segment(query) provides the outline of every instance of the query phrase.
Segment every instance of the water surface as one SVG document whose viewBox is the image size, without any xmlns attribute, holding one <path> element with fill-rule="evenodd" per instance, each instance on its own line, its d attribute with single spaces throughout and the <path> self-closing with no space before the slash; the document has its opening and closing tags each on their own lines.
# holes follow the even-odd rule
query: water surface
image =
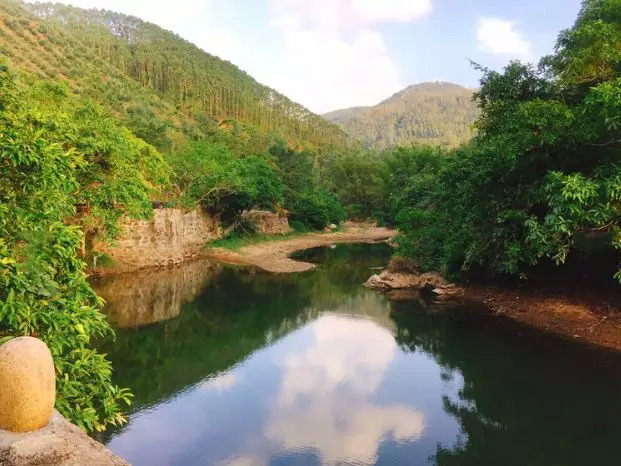
<svg viewBox="0 0 621 466">
<path fill-rule="evenodd" d="M 321 265 L 315 270 L 299 274 L 270 274 L 251 269 L 227 267 L 207 262 L 195 262 L 180 268 L 110 280 L 98 287 L 107 298 L 110 320 L 120 327 L 116 344 L 106 347 L 116 370 L 116 383 L 131 388 L 136 396 L 126 427 L 106 433 L 106 445 L 135 465 L 314 465 L 318 464 L 455 465 L 618 465 L 621 406 L 621 361 L 618 357 L 479 314 L 467 308 L 440 306 L 421 299 L 393 302 L 359 285 L 387 261 L 391 251 L 384 245 L 341 245 L 304 251 L 304 259 Z"/>
</svg>

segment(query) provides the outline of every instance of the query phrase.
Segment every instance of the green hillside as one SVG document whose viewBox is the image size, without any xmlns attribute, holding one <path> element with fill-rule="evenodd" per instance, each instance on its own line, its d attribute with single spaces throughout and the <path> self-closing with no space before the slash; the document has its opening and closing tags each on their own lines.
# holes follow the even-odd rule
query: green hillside
<svg viewBox="0 0 621 466">
<path fill-rule="evenodd" d="M 449 83 L 436 82 L 418 84 L 409 87 L 373 107 L 356 107 L 334 111 L 323 115 L 327 120 L 340 125 L 350 136 L 361 141 L 366 147 L 374 149 L 384 149 L 396 146 L 405 146 L 418 143 L 455 147 L 471 138 L 472 134 L 470 128 L 477 115 L 476 105 L 472 101 L 473 90 Z"/>
<path fill-rule="evenodd" d="M 349 140 L 340 129 L 274 90 L 258 83 L 250 76 L 232 64 L 209 54 L 171 32 L 137 18 L 102 10 L 88 10 L 52 3 L 28 4 L 11 0 L 1 0 L 0 5 L 0 53 L 8 57 L 12 66 L 31 72 L 39 77 L 66 80 L 76 93 L 100 102 L 136 134 L 161 149 L 166 149 L 187 139 L 196 139 L 222 128 L 239 133 L 232 136 L 247 139 L 268 135 L 285 139 L 290 143 L 313 147 L 343 146 Z"/>
</svg>

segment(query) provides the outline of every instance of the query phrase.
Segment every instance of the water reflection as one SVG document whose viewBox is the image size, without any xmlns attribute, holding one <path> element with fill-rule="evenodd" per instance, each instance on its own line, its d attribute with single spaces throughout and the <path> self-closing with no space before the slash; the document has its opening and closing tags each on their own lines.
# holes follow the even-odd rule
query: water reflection
<svg viewBox="0 0 621 466">
<path fill-rule="evenodd" d="M 439 446 L 432 460 L 439 465 L 521 465 L 530 464 L 553 465 L 606 465 L 616 463 L 618 456 L 616 441 L 621 433 L 618 421 L 621 411 L 621 360 L 619 355 L 587 347 L 508 322 L 501 322 L 486 316 L 476 316 L 457 309 L 448 313 L 413 312 L 407 303 L 398 303 L 393 306 L 392 316 L 399 328 L 397 339 L 404 349 L 430 355 L 447 373 L 447 378 L 457 373 L 463 379 L 461 388 L 453 395 L 443 395 L 444 412 L 459 422 L 462 432 L 453 447 Z"/>
<path fill-rule="evenodd" d="M 344 460 L 367 464 L 375 460 L 380 441 L 389 435 L 395 443 L 419 440 L 425 428 L 425 414 L 417 408 L 404 403 L 377 404 L 373 398 L 386 376 L 386 372 L 393 360 L 396 348 L 391 334 L 372 322 L 364 319 L 324 316 L 309 326 L 312 340 L 308 346 L 283 354 L 278 366 L 282 373 L 280 386 L 271 404 L 270 415 L 263 429 L 263 436 L 286 451 L 313 450 L 323 462 L 331 464 Z M 250 464 L 266 464 L 270 457 L 250 456 L 250 451 L 247 459 Z"/>
<path fill-rule="evenodd" d="M 384 263 L 390 251 L 378 246 L 360 245 L 308 251 L 305 258 L 321 263 L 317 270 L 297 275 L 275 275 L 224 267 L 176 318 L 135 330 L 119 330 L 117 345 L 106 348 L 117 370 L 117 382 L 132 389 L 137 396 L 129 425 L 105 438 L 111 448 L 136 465 L 251 464 L 523 465 L 528 464 L 556 465 L 613 464 L 617 459 L 618 420 L 621 415 L 621 362 L 618 357 L 475 314 L 464 308 L 447 308 L 416 300 L 392 302 L 359 286 L 374 267 Z"/>
<path fill-rule="evenodd" d="M 459 382 L 444 380 L 440 368 L 423 355 L 412 357 L 398 348 L 391 333 L 367 317 L 352 317 L 347 306 L 306 324 L 277 343 L 256 352 L 242 364 L 218 376 L 206 379 L 170 402 L 134 415 L 126 432 L 112 439 L 110 446 L 136 464 L 331 464 L 372 464 L 380 458 L 380 449 L 392 461 L 414 456 L 422 461 L 434 453 L 438 440 L 445 439 L 451 445 L 459 430 L 457 422 L 442 416 L 442 395 L 455 396 Z M 399 381 L 418 389 L 406 396 L 396 396 L 392 391 Z M 390 307 L 384 302 L 385 313 L 390 313 Z M 404 364 L 410 369 L 403 374 Z"/>
<path fill-rule="evenodd" d="M 134 274 L 126 274 L 111 277 L 93 282 L 93 286 L 98 295 L 106 299 L 106 314 L 112 324 L 118 328 L 136 327 L 163 321 L 171 319 L 179 315 L 184 304 L 190 302 L 200 294 L 220 271 L 222 267 L 216 263 L 204 261 L 194 261 L 175 268 L 146 271 L 142 271 Z"/>
</svg>

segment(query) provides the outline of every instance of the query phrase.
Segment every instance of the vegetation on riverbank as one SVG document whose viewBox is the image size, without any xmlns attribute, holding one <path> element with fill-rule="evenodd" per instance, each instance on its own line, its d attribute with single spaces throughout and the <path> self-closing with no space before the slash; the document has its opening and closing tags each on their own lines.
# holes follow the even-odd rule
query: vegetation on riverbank
<svg viewBox="0 0 621 466">
<path fill-rule="evenodd" d="M 246 246 L 254 244 L 275 241 L 281 241 L 297 237 L 305 233 L 303 232 L 294 232 L 282 235 L 271 235 L 255 234 L 241 235 L 233 234 L 221 239 L 215 240 L 208 243 L 206 247 L 211 248 L 222 248 L 234 251 Z"/>
<path fill-rule="evenodd" d="M 487 276 L 514 276 L 526 278 L 533 269 L 551 263 L 562 266 L 572 256 L 580 255 L 578 248 L 580 240 L 598 238 L 608 246 L 607 256 L 619 259 L 621 239 L 621 2 L 617 0 L 587 0 L 574 26 L 559 35 L 555 54 L 542 59 L 538 67 L 513 61 L 500 73 L 475 65 L 483 74 L 480 89 L 474 94 L 480 110 L 474 140 L 454 151 L 420 148 L 396 151 L 384 158 L 357 159 L 343 178 L 339 193 L 352 193 L 358 199 L 350 199 L 366 213 L 395 224 L 401 232 L 400 254 L 413 258 L 422 269 L 458 274 L 473 272 Z M 587 262 L 586 268 L 597 268 L 596 264 Z M 621 269 L 615 276 L 621 281 Z"/>
<path fill-rule="evenodd" d="M 19 87 L 6 66 L 0 66 L 0 129 L 2 149 L 0 170 L 0 336 L 32 335 L 42 339 L 49 347 L 54 358 L 57 374 L 57 409 L 85 429 L 104 429 L 107 423 L 117 424 L 124 421 L 119 404 L 129 402 L 131 394 L 111 383 L 111 366 L 103 356 L 89 347 L 94 337 L 110 337 L 112 331 L 100 310 L 103 304 L 90 287 L 83 272 L 85 263 L 77 254 L 82 248 L 85 231 L 96 229 L 108 235 L 115 233 L 116 219 L 122 214 L 147 217 L 151 208 L 148 195 L 152 183 L 166 183 L 167 167 L 158 152 L 107 116 L 97 106 L 73 96 L 64 86 L 42 83 L 29 87 Z M 76 207 L 86 202 L 92 207 L 89 213 L 76 218 Z"/>
</svg>

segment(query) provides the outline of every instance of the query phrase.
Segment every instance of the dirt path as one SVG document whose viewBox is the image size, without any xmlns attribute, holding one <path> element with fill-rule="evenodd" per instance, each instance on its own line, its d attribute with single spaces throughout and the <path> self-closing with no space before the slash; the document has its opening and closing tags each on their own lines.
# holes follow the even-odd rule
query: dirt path
<svg viewBox="0 0 621 466">
<path fill-rule="evenodd" d="M 374 242 L 386 240 L 394 236 L 396 232 L 390 229 L 368 225 L 350 224 L 341 232 L 315 234 L 311 233 L 295 237 L 257 243 L 242 247 L 235 251 L 223 248 L 210 248 L 204 253 L 206 257 L 230 263 L 253 265 L 270 272 L 283 273 L 301 272 L 314 268 L 314 264 L 294 260 L 289 258 L 291 254 L 297 251 L 314 247 L 339 243 Z"/>
</svg>

